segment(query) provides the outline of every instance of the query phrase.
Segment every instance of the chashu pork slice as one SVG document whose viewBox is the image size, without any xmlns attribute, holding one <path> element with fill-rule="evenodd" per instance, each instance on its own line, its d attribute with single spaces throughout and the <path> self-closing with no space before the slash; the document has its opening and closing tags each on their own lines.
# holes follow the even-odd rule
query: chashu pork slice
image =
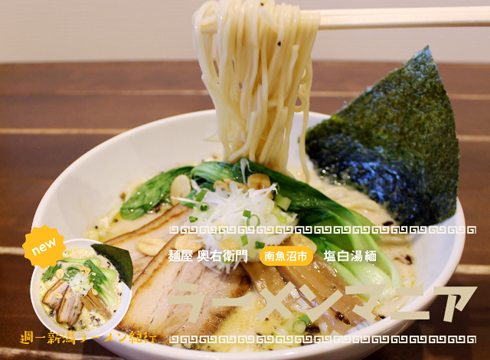
<svg viewBox="0 0 490 360">
<path fill-rule="evenodd" d="M 64 295 L 66 291 L 69 286 L 65 281 L 59 280 L 48 290 L 43 298 L 42 302 L 46 305 L 48 305 L 52 310 L 57 311 L 61 304 Z"/>
<path fill-rule="evenodd" d="M 171 226 L 181 226 L 187 221 L 192 211 L 191 208 L 181 205 L 176 205 L 154 220 L 147 224 L 133 231 L 114 238 L 107 241 L 106 244 L 122 248 L 129 251 L 133 264 L 133 283 L 153 258 L 152 256 L 148 256 L 137 250 L 136 246 L 139 240 L 146 238 L 159 238 L 169 242 L 175 235 L 170 233 Z"/>
<path fill-rule="evenodd" d="M 73 326 L 77 322 L 83 307 L 82 299 L 70 288 L 68 288 L 65 293 L 58 311 L 57 314 L 57 323 L 66 323 L 69 327 Z"/>
<path fill-rule="evenodd" d="M 150 324 L 149 331 L 155 331 L 159 342 L 163 343 L 167 343 L 170 335 L 176 332 L 179 328 L 183 326 L 188 319 L 192 308 L 191 304 L 168 304 L 168 297 L 166 299 L 162 299 L 160 305 L 158 314 L 161 315 L 159 319 Z M 203 293 L 201 287 L 199 287 L 197 292 L 179 291 L 175 289 L 175 284 L 180 283 L 201 285 L 203 279 L 209 277 L 204 272 L 211 271 L 201 264 L 196 262 L 196 258 L 193 258 L 193 262 L 184 262 L 181 270 L 176 279 L 168 296 L 190 296 Z"/>
<path fill-rule="evenodd" d="M 243 271 L 238 270 L 232 274 L 228 275 L 213 271 L 198 261 L 195 255 L 192 262 L 184 262 L 170 261 L 168 257 L 170 250 L 174 249 L 175 239 L 171 239 L 165 246 L 153 259 L 135 282 L 133 286 L 133 297 L 127 313 L 117 328 L 122 331 L 129 332 L 153 332 L 158 342 L 167 344 L 170 336 L 179 332 L 187 332 L 191 331 L 195 334 L 211 334 L 215 332 L 221 320 L 230 314 L 234 307 L 215 307 L 211 305 L 212 298 L 223 297 L 238 297 L 243 295 L 249 287 L 248 279 Z M 190 296 L 202 293 L 206 296 L 197 321 L 194 325 L 188 321 L 189 316 L 192 308 L 190 304 L 169 304 L 167 299 L 171 296 Z M 176 283 L 195 284 L 199 287 L 196 292 L 190 292 L 176 290 Z"/>
<path fill-rule="evenodd" d="M 206 267 L 205 271 L 198 282 L 199 288 L 198 293 L 206 294 L 203 305 L 199 314 L 196 323 L 188 321 L 177 331 L 172 335 L 179 336 L 204 335 L 212 335 L 217 331 L 221 321 L 228 317 L 235 308 L 232 306 L 219 306 L 221 307 L 212 306 L 212 300 L 219 298 L 237 298 L 243 296 L 249 289 L 250 283 L 246 274 L 241 267 L 238 267 L 229 274 L 223 273 L 219 275 L 214 271 Z"/>
</svg>

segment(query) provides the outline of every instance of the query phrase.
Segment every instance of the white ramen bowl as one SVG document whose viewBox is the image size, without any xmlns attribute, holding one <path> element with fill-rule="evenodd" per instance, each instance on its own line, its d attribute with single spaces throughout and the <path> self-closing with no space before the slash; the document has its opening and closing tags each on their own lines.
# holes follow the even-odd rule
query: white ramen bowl
<svg viewBox="0 0 490 360">
<path fill-rule="evenodd" d="M 43 308 L 39 292 L 43 270 L 40 266 L 36 266 L 31 279 L 30 289 L 31 301 L 36 314 L 42 323 L 50 330 L 56 334 L 60 334 L 60 336 L 67 337 L 67 329 L 64 328 L 55 323 L 46 313 Z M 76 340 L 90 339 L 92 337 L 101 336 L 112 330 L 122 319 L 126 313 L 129 307 L 132 295 L 132 291 L 126 284 L 122 283 L 122 292 L 121 301 L 116 313 L 114 313 L 111 319 L 101 326 L 95 329 L 88 331 L 73 331 Z M 70 240 L 65 240 L 66 250 L 85 249 L 94 250 L 91 246 L 93 244 L 100 244 L 100 242 L 87 239 L 74 239 Z"/>
<path fill-rule="evenodd" d="M 121 191 L 133 180 L 146 178 L 180 165 L 197 163 L 213 154 L 218 155 L 222 152 L 220 143 L 202 141 L 206 137 L 212 135 L 216 127 L 215 110 L 180 115 L 153 122 L 128 131 L 105 142 L 82 156 L 64 171 L 49 188 L 36 211 L 33 223 L 35 227 L 47 226 L 57 228 L 59 233 L 67 238 L 82 237 L 90 224 L 96 224 L 97 219 L 107 214 L 117 204 Z M 424 296 L 410 298 L 402 311 L 414 311 L 426 309 L 435 299 L 434 286 L 445 286 L 457 267 L 463 250 L 465 237 L 464 232 L 444 234 L 438 233 L 416 236 L 412 243 L 418 277 L 416 285 L 423 284 Z M 125 335 L 112 330 L 112 341 L 103 342 L 106 338 L 96 340 L 103 346 L 126 359 L 217 359 L 250 360 L 251 353 L 223 353 L 203 352 L 174 348 L 157 344 L 130 342 L 128 335 L 125 341 L 119 342 Z M 379 338 L 377 342 L 349 343 L 320 343 L 290 349 L 253 353 L 254 359 L 323 359 L 327 356 L 337 359 L 361 359 L 383 346 Z M 404 330 L 412 321 L 392 320 L 389 317 L 352 334 L 358 336 L 395 335 Z M 297 115 L 293 126 L 289 166 L 299 166 L 298 145 L 294 139 L 300 134 L 301 116 Z M 456 215 L 439 225 L 444 226 L 457 226 L 464 230 L 465 223 L 462 209 L 459 201 Z M 310 112 L 309 126 L 314 125 L 328 116 Z"/>
</svg>

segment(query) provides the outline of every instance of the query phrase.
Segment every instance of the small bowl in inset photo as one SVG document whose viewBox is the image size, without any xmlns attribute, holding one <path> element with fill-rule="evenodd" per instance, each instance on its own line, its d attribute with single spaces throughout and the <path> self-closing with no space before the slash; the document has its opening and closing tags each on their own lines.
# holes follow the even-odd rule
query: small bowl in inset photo
<svg viewBox="0 0 490 360">
<path fill-rule="evenodd" d="M 30 287 L 31 301 L 36 314 L 42 323 L 54 333 L 73 340 L 86 340 L 101 336 L 113 329 L 121 320 L 127 312 L 131 301 L 132 291 L 124 282 L 120 281 L 114 285 L 120 291 L 113 291 L 117 299 L 117 304 L 110 307 L 106 306 L 103 299 L 96 291 L 88 290 L 83 302 L 79 300 L 73 300 L 75 292 L 91 285 L 87 281 L 89 269 L 81 263 L 64 263 L 65 271 L 70 271 L 73 276 L 69 286 L 67 281 L 63 281 L 54 275 L 52 279 L 43 283 L 42 278 L 45 271 L 41 267 L 36 266 L 32 275 Z M 65 254 L 80 254 L 94 252 L 96 259 L 108 260 L 96 254 L 91 245 L 101 242 L 87 239 L 74 239 L 63 242 L 66 246 Z M 78 315 L 75 325 L 71 326 L 64 322 L 65 328 L 55 320 L 59 318 L 57 313 L 63 309 L 63 318 L 68 318 L 73 322 L 72 317 Z M 104 275 L 108 278 L 117 270 L 102 267 Z M 43 298 L 52 290 L 50 297 L 46 299 L 47 304 L 43 303 Z M 77 282 L 80 286 L 72 284 L 75 277 Z M 79 305 L 82 310 L 78 310 Z"/>
</svg>

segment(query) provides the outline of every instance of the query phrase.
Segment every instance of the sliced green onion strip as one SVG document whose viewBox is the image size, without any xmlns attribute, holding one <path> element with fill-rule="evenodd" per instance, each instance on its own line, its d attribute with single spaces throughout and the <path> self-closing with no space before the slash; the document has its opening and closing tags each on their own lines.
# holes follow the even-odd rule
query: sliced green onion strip
<svg viewBox="0 0 490 360">
<path fill-rule="evenodd" d="M 261 249 L 265 247 L 265 243 L 264 242 L 256 241 L 255 244 L 255 249 Z"/>
<path fill-rule="evenodd" d="M 311 323 L 311 321 L 309 317 L 305 314 L 303 314 L 299 316 L 298 320 L 305 322 L 307 324 Z"/>
<path fill-rule="evenodd" d="M 201 212 L 205 212 L 209 210 L 209 204 L 208 204 L 204 202 L 200 204 L 199 209 Z"/>
<path fill-rule="evenodd" d="M 287 221 L 287 217 L 281 214 L 277 214 L 276 216 L 278 220 L 282 223 L 286 223 Z"/>
<path fill-rule="evenodd" d="M 197 221 L 199 219 L 197 217 L 191 216 L 190 215 L 189 220 L 192 224 L 193 223 Z"/>
<path fill-rule="evenodd" d="M 257 220 L 257 224 L 253 226 L 255 227 L 260 226 L 260 218 L 256 215 L 254 214 L 249 217 L 248 216 L 246 223 L 247 221 L 247 226 L 252 226 L 250 225 L 251 219 L 255 217 Z"/>
<path fill-rule="evenodd" d="M 282 212 L 282 211 L 276 204 L 272 210 L 271 209 L 271 214 L 275 215 L 283 213 Z"/>
<path fill-rule="evenodd" d="M 276 204 L 278 206 L 284 210 L 285 212 L 288 209 L 291 203 L 291 199 L 284 197 L 279 194 L 276 194 L 274 201 Z"/>
<path fill-rule="evenodd" d="M 306 330 L 306 324 L 304 321 L 298 320 L 293 325 L 293 331 L 298 334 L 301 334 L 305 332 Z"/>
<path fill-rule="evenodd" d="M 205 196 L 207 192 L 208 191 L 203 189 L 202 191 L 198 193 L 195 200 L 198 202 L 201 202 Z"/>
<path fill-rule="evenodd" d="M 252 214 L 251 215 L 251 211 L 247 210 L 244 210 L 243 212 L 243 216 L 249 218 L 250 218 Z"/>
<path fill-rule="evenodd" d="M 248 244 L 248 236 L 245 234 L 241 236 L 242 245 L 245 246 Z"/>
<path fill-rule="evenodd" d="M 215 240 L 218 241 L 222 241 L 224 236 L 224 234 L 220 233 L 217 233 L 213 234 Z M 220 238 L 215 237 L 218 235 L 220 235 Z"/>
<path fill-rule="evenodd" d="M 221 261 L 226 264 L 232 264 L 233 262 L 233 260 L 232 259 L 228 260 L 224 260 L 224 254 L 222 254 L 221 257 Z"/>
</svg>

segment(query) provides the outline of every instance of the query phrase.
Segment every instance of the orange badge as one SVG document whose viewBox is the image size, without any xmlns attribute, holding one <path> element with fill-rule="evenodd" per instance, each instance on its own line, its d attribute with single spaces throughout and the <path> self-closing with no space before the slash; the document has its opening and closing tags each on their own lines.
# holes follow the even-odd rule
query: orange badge
<svg viewBox="0 0 490 360">
<path fill-rule="evenodd" d="M 269 266 L 305 266 L 311 263 L 314 255 L 312 251 L 309 247 L 305 246 L 265 246 L 260 252 L 260 260 L 262 264 Z"/>
<path fill-rule="evenodd" d="M 56 228 L 50 228 L 45 225 L 43 227 L 39 228 L 34 227 L 31 233 L 27 234 L 25 243 L 21 246 L 25 249 L 25 257 L 31 261 L 31 265 L 35 266 L 37 265 L 45 269 L 48 266 L 55 266 L 57 261 L 63 258 L 63 252 L 67 249 L 63 242 L 63 237 L 58 232 Z"/>
</svg>

